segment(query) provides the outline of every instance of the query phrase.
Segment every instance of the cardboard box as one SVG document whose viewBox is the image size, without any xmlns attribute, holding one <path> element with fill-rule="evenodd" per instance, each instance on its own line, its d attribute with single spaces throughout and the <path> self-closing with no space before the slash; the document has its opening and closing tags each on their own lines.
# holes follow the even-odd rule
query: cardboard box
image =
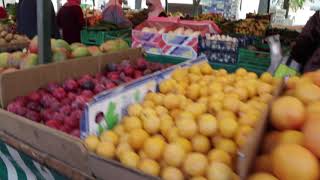
<svg viewBox="0 0 320 180">
<path fill-rule="evenodd" d="M 200 56 L 198 59 L 190 60 L 167 69 L 146 78 L 138 80 L 127 85 L 127 88 L 121 87 L 116 88 L 113 92 L 110 92 L 97 98 L 95 102 L 89 104 L 85 111 L 89 122 L 95 122 L 94 115 L 99 111 L 104 111 L 114 99 L 121 99 L 121 96 L 126 98 L 124 102 L 120 101 L 117 106 L 118 108 L 116 113 L 118 114 L 116 123 L 120 122 L 122 116 L 126 115 L 127 108 L 130 102 L 137 102 L 131 94 L 136 89 L 142 93 L 140 94 L 145 94 L 145 91 L 141 91 L 141 87 L 143 89 L 143 84 L 147 84 L 150 83 L 150 86 L 156 85 L 154 83 L 158 84 L 169 76 L 175 68 L 184 67 L 197 63 L 208 61 L 205 56 Z M 93 174 L 104 179 L 110 178 L 110 174 L 115 179 L 140 179 L 144 180 L 151 179 L 156 179 L 156 177 L 145 176 L 144 174 L 131 168 L 126 167 L 120 164 L 117 161 L 100 158 L 94 154 L 90 154 L 89 159 L 90 167 Z M 235 169 L 238 175 L 244 180 L 246 179 L 249 173 L 263 134 L 264 132 L 268 114 L 270 108 L 262 113 L 261 119 L 257 125 L 253 134 L 249 138 L 246 145 L 242 148 L 238 150 L 237 162 Z M 95 123 L 88 125 L 92 131 L 88 133 L 97 134 L 97 127 Z M 282 85 L 274 92 L 274 97 L 278 96 L 282 90 Z M 146 86 L 144 87 L 151 91 L 155 91 L 158 87 L 152 87 Z M 106 125 L 106 129 L 108 129 L 108 122 Z"/>
<path fill-rule="evenodd" d="M 8 103 L 18 96 L 26 95 L 32 91 L 44 86 L 50 82 L 61 82 L 66 79 L 72 77 L 78 77 L 85 74 L 93 74 L 102 71 L 106 64 L 111 63 L 117 63 L 123 60 L 134 60 L 143 55 L 140 49 L 131 49 L 113 54 L 109 54 L 96 57 L 89 57 L 57 63 L 45 65 L 40 65 L 34 68 L 19 71 L 0 75 L 0 99 L 2 107 L 6 107 Z M 37 150 L 66 164 L 73 168 L 90 175 L 91 173 L 88 162 L 88 152 L 84 146 L 82 141 L 69 135 L 38 123 L 33 122 L 25 118 L 0 109 L 0 130 Z"/>
</svg>

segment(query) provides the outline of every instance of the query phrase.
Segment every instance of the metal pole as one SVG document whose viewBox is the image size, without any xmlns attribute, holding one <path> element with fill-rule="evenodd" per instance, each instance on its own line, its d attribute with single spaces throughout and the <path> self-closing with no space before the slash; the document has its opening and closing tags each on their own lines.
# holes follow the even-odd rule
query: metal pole
<svg viewBox="0 0 320 180">
<path fill-rule="evenodd" d="M 6 8 L 5 4 L 5 0 L 2 0 L 3 8 Z"/>
<path fill-rule="evenodd" d="M 37 22 L 38 42 L 38 48 L 39 62 L 40 64 L 49 63 L 51 60 L 51 40 L 50 42 L 51 34 L 51 20 L 52 6 L 50 6 L 51 1 L 47 0 L 37 0 Z"/>
</svg>

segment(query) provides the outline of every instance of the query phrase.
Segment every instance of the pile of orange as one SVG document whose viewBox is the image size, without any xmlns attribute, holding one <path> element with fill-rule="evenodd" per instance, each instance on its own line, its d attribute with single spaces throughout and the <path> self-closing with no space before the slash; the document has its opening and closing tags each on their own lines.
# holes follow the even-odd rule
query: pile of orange
<svg viewBox="0 0 320 180">
<path fill-rule="evenodd" d="M 293 77 L 288 80 L 285 95 L 277 99 L 272 106 L 271 121 L 274 131 L 270 132 L 265 136 L 262 149 L 262 154 L 256 159 L 255 170 L 257 172 L 248 179 L 253 180 L 318 180 L 320 176 L 319 166 L 320 150 L 320 71 L 315 71 L 317 72 L 308 73 L 300 77 Z"/>
</svg>

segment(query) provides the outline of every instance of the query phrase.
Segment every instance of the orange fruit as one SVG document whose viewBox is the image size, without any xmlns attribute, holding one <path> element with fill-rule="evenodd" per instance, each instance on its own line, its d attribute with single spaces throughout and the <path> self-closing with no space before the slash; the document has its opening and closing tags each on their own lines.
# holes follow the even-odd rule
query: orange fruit
<svg viewBox="0 0 320 180">
<path fill-rule="evenodd" d="M 88 150 L 93 152 L 95 151 L 97 147 L 100 142 L 97 136 L 93 135 L 91 135 L 87 137 L 84 142 L 86 147 Z"/>
<path fill-rule="evenodd" d="M 294 97 L 288 96 L 284 96 L 274 101 L 272 105 L 271 114 L 271 122 L 274 127 L 280 130 L 293 129 L 297 129 L 301 127 L 305 121 L 305 109 L 303 103 L 298 99 Z"/>
<path fill-rule="evenodd" d="M 305 146 L 319 158 L 320 158 L 320 143 L 319 145 L 320 139 L 320 119 L 308 119 L 303 128 L 303 131 L 305 139 Z"/>
<path fill-rule="evenodd" d="M 319 180 L 319 166 L 317 158 L 313 155 L 310 151 L 303 147 L 295 144 L 282 144 L 275 149 L 272 154 L 272 162 L 273 172 L 279 179 L 284 180 Z"/>
<path fill-rule="evenodd" d="M 136 130 L 132 130 L 129 135 L 129 143 L 132 148 L 136 150 L 138 150 L 142 148 L 145 141 L 149 136 L 149 134 L 145 131 L 141 129 L 134 129 Z"/>
<path fill-rule="evenodd" d="M 178 144 L 174 143 L 166 146 L 163 154 L 163 158 L 168 165 L 175 167 L 179 167 L 182 163 L 183 162 L 186 155 L 185 150 Z"/>
<path fill-rule="evenodd" d="M 140 161 L 138 165 L 138 168 L 145 173 L 150 175 L 157 176 L 160 174 L 160 166 L 156 161 L 149 159 L 144 159 Z"/>
<path fill-rule="evenodd" d="M 129 167 L 136 168 L 138 164 L 140 159 L 139 155 L 134 152 L 130 151 L 126 151 L 128 152 L 125 152 L 121 155 L 119 159 L 121 163 Z"/>
<path fill-rule="evenodd" d="M 320 100 L 320 87 L 317 86 L 317 85 L 310 83 L 299 83 L 296 88 L 295 91 L 295 97 L 296 97 L 306 104 L 307 104 Z"/>
<path fill-rule="evenodd" d="M 211 144 L 210 146 L 210 141 L 206 136 L 202 135 L 198 135 L 200 134 L 193 136 L 191 140 L 193 149 L 195 152 L 206 153 L 210 150 Z"/>
<path fill-rule="evenodd" d="M 302 132 L 294 130 L 285 130 L 287 131 L 283 131 L 280 135 L 279 140 L 279 144 L 294 144 L 303 145 L 304 141 L 304 134 Z"/>
<path fill-rule="evenodd" d="M 181 171 L 178 169 L 174 167 L 167 167 L 163 169 L 161 175 L 162 179 L 165 180 L 184 180 L 184 177 Z"/>
<path fill-rule="evenodd" d="M 256 173 L 252 175 L 247 179 L 250 180 L 280 180 L 271 174 L 267 173 L 263 173 L 259 172 L 261 173 Z"/>
</svg>

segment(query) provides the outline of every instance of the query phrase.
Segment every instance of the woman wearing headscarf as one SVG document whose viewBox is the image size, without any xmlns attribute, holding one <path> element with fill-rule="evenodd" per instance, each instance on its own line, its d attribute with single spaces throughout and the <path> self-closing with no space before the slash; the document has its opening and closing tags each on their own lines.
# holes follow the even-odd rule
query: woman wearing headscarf
<svg viewBox="0 0 320 180">
<path fill-rule="evenodd" d="M 132 24 L 124 15 L 122 8 L 122 0 L 108 0 L 110 1 L 106 4 L 106 8 L 103 11 L 103 19 L 104 21 L 113 23 L 117 25 L 122 28 L 131 27 L 132 25 Z"/>
<path fill-rule="evenodd" d="M 318 69 L 320 69 L 320 13 L 318 10 L 308 21 L 304 27 L 301 33 L 297 38 L 296 43 L 292 49 L 291 54 L 291 59 L 293 59 L 298 62 L 303 66 L 303 71 L 306 72 L 314 71 Z"/>
<path fill-rule="evenodd" d="M 17 30 L 19 33 L 27 35 L 30 39 L 37 35 L 37 4 L 36 0 L 19 0 L 18 6 L 17 9 Z M 56 18 L 54 8 L 52 3 L 51 0 L 46 0 L 49 4 L 50 9 L 51 21 L 51 37 L 55 38 L 59 38 L 60 37 L 58 29 L 56 23 Z"/>
<path fill-rule="evenodd" d="M 148 17 L 167 17 L 166 12 L 165 14 L 164 8 L 163 8 L 160 0 L 146 0 L 146 4 L 148 7 L 148 12 L 149 10 Z"/>
<path fill-rule="evenodd" d="M 83 27 L 85 24 L 84 16 L 82 10 L 80 6 L 81 2 L 81 0 L 68 0 L 59 11 L 57 17 L 57 22 L 58 26 L 62 29 L 62 35 L 63 39 L 69 43 L 80 42 L 80 32 Z"/>
</svg>

